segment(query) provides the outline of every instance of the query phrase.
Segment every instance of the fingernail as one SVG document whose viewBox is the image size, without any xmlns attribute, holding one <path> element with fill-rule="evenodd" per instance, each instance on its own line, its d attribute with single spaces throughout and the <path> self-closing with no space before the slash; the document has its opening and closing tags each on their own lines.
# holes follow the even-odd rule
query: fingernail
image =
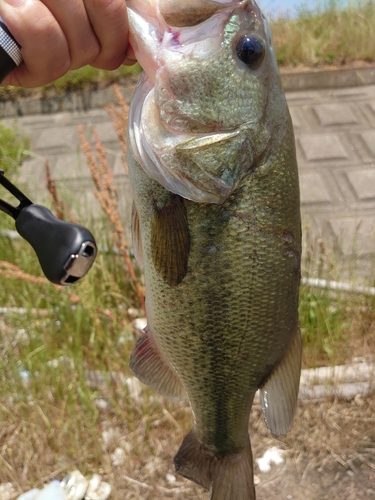
<svg viewBox="0 0 375 500">
<path fill-rule="evenodd" d="M 2 0 L 9 5 L 13 7 L 18 7 L 25 3 L 25 0 Z"/>
</svg>

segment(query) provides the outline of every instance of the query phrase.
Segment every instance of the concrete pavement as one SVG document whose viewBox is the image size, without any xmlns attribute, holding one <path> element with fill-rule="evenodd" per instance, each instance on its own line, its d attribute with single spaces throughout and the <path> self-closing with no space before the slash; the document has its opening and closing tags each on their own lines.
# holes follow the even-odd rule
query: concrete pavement
<svg viewBox="0 0 375 500">
<path fill-rule="evenodd" d="M 295 75 L 292 83 L 285 78 L 287 90 L 286 94 L 294 125 L 300 177 L 305 252 L 304 273 L 329 279 L 349 279 L 367 284 L 373 284 L 375 275 L 375 68 L 358 76 L 358 72 L 344 72 L 341 79 L 336 75 L 334 79 L 335 88 L 305 88 L 320 86 L 307 81 L 300 90 L 302 79 Z M 92 139 L 92 129 L 96 129 L 107 150 L 108 160 L 114 171 L 115 179 L 120 195 L 120 207 L 125 223 L 128 227 L 131 201 L 128 177 L 122 161 L 122 155 L 110 117 L 102 106 L 106 102 L 115 100 L 107 89 L 105 96 L 98 97 L 72 98 L 63 107 L 60 102 L 44 107 L 33 103 L 35 113 L 29 110 L 27 115 L 9 117 L 4 120 L 5 124 L 15 123 L 31 138 L 31 150 L 34 156 L 25 160 L 21 168 L 21 181 L 27 183 L 27 192 L 34 201 L 44 203 L 49 199 L 45 186 L 44 159 L 48 159 L 52 173 L 63 198 L 72 205 L 79 220 L 87 220 L 88 214 L 98 218 L 99 208 L 92 191 L 92 183 L 80 148 L 77 130 L 79 124 L 83 125 L 87 138 Z M 123 88 L 127 101 L 131 99 L 131 89 Z M 12 115 L 1 105 L 5 114 Z M 322 86 L 333 84 L 327 80 Z"/>
<path fill-rule="evenodd" d="M 341 279 L 349 274 L 362 276 L 369 282 L 374 282 L 375 232 L 375 85 L 357 87 L 293 92 L 286 93 L 295 129 L 297 153 L 299 169 L 305 246 L 315 251 L 315 259 L 321 260 L 322 272 L 326 278 Z M 336 272 L 330 268 L 333 262 Z M 315 269 L 320 264 L 315 261 Z"/>
</svg>

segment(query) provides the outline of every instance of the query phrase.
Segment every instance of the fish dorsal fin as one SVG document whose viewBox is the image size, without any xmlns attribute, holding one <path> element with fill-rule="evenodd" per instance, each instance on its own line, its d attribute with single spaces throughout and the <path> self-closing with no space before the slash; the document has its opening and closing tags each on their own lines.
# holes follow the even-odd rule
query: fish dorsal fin
<svg viewBox="0 0 375 500">
<path fill-rule="evenodd" d="M 286 434 L 292 427 L 298 396 L 301 365 L 302 343 L 299 328 L 297 330 L 288 348 L 280 362 L 272 372 L 264 384 L 260 389 L 260 400 L 267 426 L 273 435 L 277 436 Z"/>
<path fill-rule="evenodd" d="M 136 346 L 131 355 L 130 362 L 130 368 L 132 372 L 140 381 L 156 391 L 163 396 L 179 400 L 186 398 L 185 390 L 178 376 L 170 364 L 165 360 L 158 347 L 152 333 L 151 329 L 147 326 L 144 333 L 137 342 Z"/>
<path fill-rule="evenodd" d="M 134 255 L 139 264 L 143 266 L 143 252 L 141 236 L 139 216 L 134 201 L 132 205 L 131 223 L 131 227 L 133 246 Z"/>
<path fill-rule="evenodd" d="M 161 275 L 164 280 L 172 287 L 177 286 L 183 279 L 187 272 L 189 252 L 190 250 L 190 238 L 185 205 L 183 200 L 180 196 L 174 195 L 161 207 L 154 206 L 151 227 L 152 258 L 156 269 Z"/>
</svg>

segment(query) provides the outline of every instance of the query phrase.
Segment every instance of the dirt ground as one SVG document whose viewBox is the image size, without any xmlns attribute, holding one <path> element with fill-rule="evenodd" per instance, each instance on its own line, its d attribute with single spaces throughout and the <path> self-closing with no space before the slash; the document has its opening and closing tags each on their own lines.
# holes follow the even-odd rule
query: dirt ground
<svg viewBox="0 0 375 500">
<path fill-rule="evenodd" d="M 253 451 L 255 459 L 266 449 L 275 446 L 285 450 L 285 463 L 273 467 L 269 473 L 261 473 L 257 467 L 255 472 L 261 482 L 257 487 L 257 500 L 287 500 L 365 500 L 375 499 L 375 397 L 363 399 L 359 395 L 353 402 L 330 401 L 311 403 L 302 403 L 299 407 L 294 427 L 289 434 L 280 440 L 268 438 L 259 411 L 257 412 L 259 417 L 253 424 L 253 431 L 259 431 L 252 435 Z"/>
<path fill-rule="evenodd" d="M 375 396 L 364 398 L 358 396 L 352 401 L 328 400 L 311 402 L 300 402 L 293 428 L 286 436 L 278 439 L 272 438 L 265 425 L 260 407 L 254 405 L 250 421 L 250 431 L 255 469 L 257 500 L 375 500 Z M 193 483 L 174 474 L 173 457 L 185 432 L 185 419 L 179 419 L 176 412 L 176 428 L 168 426 L 153 439 L 156 444 L 153 458 L 149 457 L 126 477 L 122 468 L 112 469 L 112 477 L 107 478 L 114 487 L 112 500 L 135 499 L 164 499 L 209 500 L 209 494 Z M 282 451 L 283 463 L 271 466 L 271 470 L 266 473 L 260 471 L 257 461 L 268 450 L 274 446 Z"/>
<path fill-rule="evenodd" d="M 375 476 L 374 471 L 361 471 L 355 474 L 340 467 L 334 467 L 324 470 L 319 469 L 308 472 L 304 475 L 292 461 L 288 461 L 283 467 L 279 467 L 266 478 L 262 482 L 257 488 L 257 500 L 283 500 L 285 499 L 302 500 L 369 500 L 375 498 Z"/>
</svg>

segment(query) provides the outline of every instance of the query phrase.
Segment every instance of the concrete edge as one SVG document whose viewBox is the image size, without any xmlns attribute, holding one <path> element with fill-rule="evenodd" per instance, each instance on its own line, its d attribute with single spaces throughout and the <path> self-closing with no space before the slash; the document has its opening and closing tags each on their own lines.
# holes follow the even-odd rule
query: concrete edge
<svg viewBox="0 0 375 500">
<path fill-rule="evenodd" d="M 83 112 L 93 109 L 103 108 L 106 104 L 116 101 L 112 88 L 108 87 L 103 89 L 90 89 L 49 96 L 34 96 L 4 101 L 0 101 L 0 117 L 7 118 L 41 114 L 50 114 L 62 112 Z M 338 88 L 362 86 L 375 84 L 375 64 L 374 67 L 322 70 L 316 70 L 297 72 L 281 72 L 281 80 L 285 92 L 331 88 Z M 134 77 L 118 84 L 126 100 L 130 102 L 134 89 Z"/>
<path fill-rule="evenodd" d="M 86 112 L 90 110 L 103 108 L 105 106 L 116 101 L 112 86 L 101 89 L 93 89 L 81 90 L 74 92 L 68 92 L 51 96 L 36 96 L 0 101 L 0 118 L 8 118 L 42 114 L 51 114 L 65 112 Z M 133 80 L 128 83 L 120 83 L 119 87 L 126 101 L 130 102 L 135 86 Z"/>
<path fill-rule="evenodd" d="M 370 67 L 341 69 L 319 69 L 303 72 L 281 72 L 281 78 L 284 91 L 313 90 L 331 88 L 335 88 L 354 87 L 375 84 L 375 66 Z"/>
</svg>

